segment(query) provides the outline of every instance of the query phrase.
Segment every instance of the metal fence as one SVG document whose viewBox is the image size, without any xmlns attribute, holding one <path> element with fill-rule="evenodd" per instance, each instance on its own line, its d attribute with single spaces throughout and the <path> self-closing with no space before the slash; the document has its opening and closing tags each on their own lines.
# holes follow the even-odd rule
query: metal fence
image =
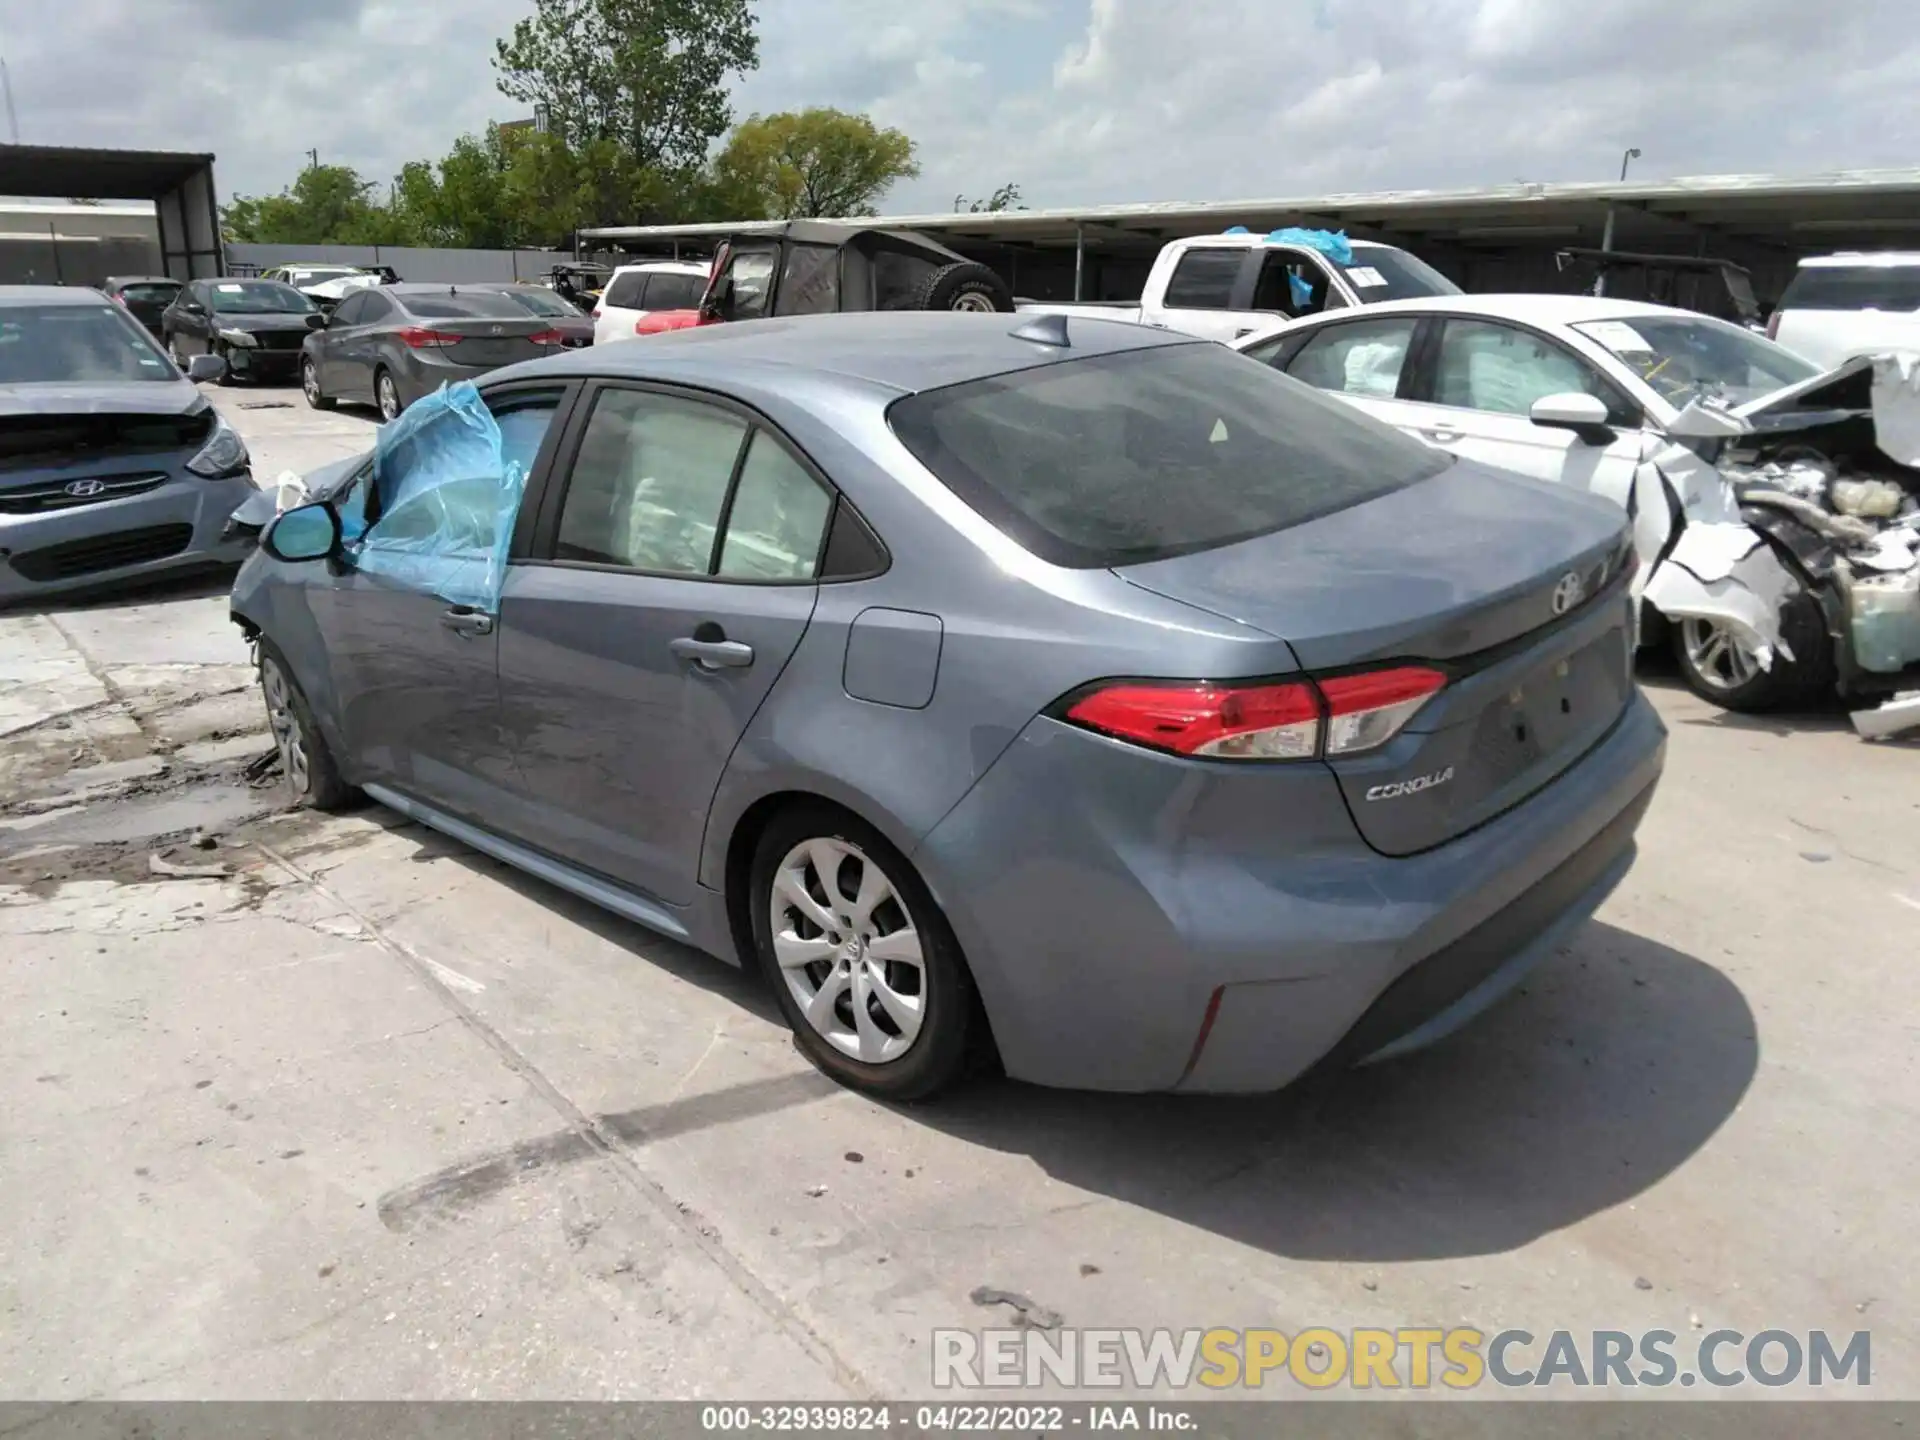
<svg viewBox="0 0 1920 1440">
<path fill-rule="evenodd" d="M 225 248 L 228 267 L 232 273 L 256 273 L 273 266 L 304 261 L 362 266 L 390 265 L 403 280 L 433 283 L 473 283 L 487 281 L 537 281 L 545 278 L 554 265 L 572 260 L 571 252 L 552 250 L 497 250 L 357 245 L 290 245 L 229 242 Z"/>
</svg>

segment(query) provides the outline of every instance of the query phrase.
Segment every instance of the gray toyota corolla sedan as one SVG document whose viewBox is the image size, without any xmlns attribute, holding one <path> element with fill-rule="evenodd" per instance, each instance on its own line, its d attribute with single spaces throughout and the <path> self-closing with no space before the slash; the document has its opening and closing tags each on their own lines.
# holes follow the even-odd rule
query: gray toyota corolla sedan
<svg viewBox="0 0 1920 1440">
<path fill-rule="evenodd" d="M 486 377 L 459 427 L 469 459 L 420 435 L 313 478 L 312 501 L 274 520 L 234 589 L 233 615 L 257 644 L 267 708 L 296 789 L 310 804 L 342 804 L 354 788 L 497 857 L 717 956 L 760 967 L 814 1063 L 846 1084 L 889 1097 L 927 1096 L 983 1051 L 1034 1083 L 1119 1090 L 1268 1091 L 1315 1067 L 1393 1055 L 1432 1041 L 1482 1009 L 1585 920 L 1625 873 L 1664 759 L 1664 729 L 1631 680 L 1630 543 L 1617 505 L 1444 456 L 1223 347 L 1141 327 L 1072 318 L 875 313 L 713 326 L 509 368 Z"/>
<path fill-rule="evenodd" d="M 96 291 L 72 287 L 0 286 L 0 605 L 199 568 L 238 565 L 251 547 L 225 534 L 227 518 L 255 491 L 246 446 L 131 315 Z M 215 378 L 224 367 L 214 356 L 198 356 L 191 362 L 199 378 Z"/>
</svg>

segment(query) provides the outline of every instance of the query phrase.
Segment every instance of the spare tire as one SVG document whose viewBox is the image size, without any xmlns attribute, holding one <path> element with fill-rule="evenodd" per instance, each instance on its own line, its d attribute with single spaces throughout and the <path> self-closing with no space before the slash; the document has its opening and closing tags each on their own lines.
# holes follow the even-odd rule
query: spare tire
<svg viewBox="0 0 1920 1440">
<path fill-rule="evenodd" d="M 982 263 L 967 261 L 948 265 L 932 273 L 919 289 L 909 308 L 924 310 L 949 310 L 980 313 L 1010 313 L 1016 310 L 1010 288 L 995 271 Z"/>
</svg>

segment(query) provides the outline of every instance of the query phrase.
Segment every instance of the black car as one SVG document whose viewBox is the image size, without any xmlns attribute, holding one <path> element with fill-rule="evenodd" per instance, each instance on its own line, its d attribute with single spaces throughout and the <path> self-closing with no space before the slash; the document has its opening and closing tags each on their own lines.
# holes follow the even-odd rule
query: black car
<svg viewBox="0 0 1920 1440">
<path fill-rule="evenodd" d="M 125 309 L 146 329 L 157 338 L 161 338 L 161 321 L 163 313 L 183 288 L 181 281 L 159 276 L 119 276 L 106 278 L 98 289 Z"/>
<path fill-rule="evenodd" d="M 162 316 L 162 340 L 181 369 L 193 355 L 209 352 L 227 361 L 226 379 L 273 379 L 290 381 L 298 374 L 303 343 L 310 332 L 325 322 L 315 302 L 283 282 L 254 279 L 196 280 L 184 287 Z"/>
<path fill-rule="evenodd" d="M 1016 309 L 1010 287 L 995 271 L 918 232 L 822 221 L 793 221 L 740 234 L 722 244 L 698 312 L 701 323 L 804 314 L 876 310 L 950 310 L 991 313 Z M 672 330 L 694 322 L 685 312 L 659 312 L 641 324 L 641 334 L 653 327 Z"/>
</svg>

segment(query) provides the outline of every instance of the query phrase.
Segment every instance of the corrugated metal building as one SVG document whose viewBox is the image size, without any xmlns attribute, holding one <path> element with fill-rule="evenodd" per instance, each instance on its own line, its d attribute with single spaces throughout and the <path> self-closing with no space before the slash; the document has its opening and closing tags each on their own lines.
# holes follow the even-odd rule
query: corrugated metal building
<svg viewBox="0 0 1920 1440">
<path fill-rule="evenodd" d="M 1353 237 L 1385 241 L 1411 249 L 1471 291 L 1563 290 L 1554 252 L 1567 247 L 1598 247 L 1609 232 L 1615 250 L 1721 258 L 1747 267 L 1763 300 L 1776 298 L 1800 256 L 1850 249 L 1908 248 L 1920 239 L 1920 169 L 1842 171 L 1810 176 L 1719 175 L 1650 182 L 1506 185 L 1470 190 L 1409 190 L 1199 203 L 1173 202 L 998 212 L 885 216 L 872 223 L 922 230 L 1000 270 L 1023 297 L 1055 299 L 1131 299 L 1138 295 L 1152 256 L 1166 240 L 1243 225 L 1258 232 L 1295 224 L 1345 230 Z M 752 231 L 752 224 L 609 227 L 581 232 L 581 245 L 653 254 L 704 250 L 720 235 Z"/>
</svg>

